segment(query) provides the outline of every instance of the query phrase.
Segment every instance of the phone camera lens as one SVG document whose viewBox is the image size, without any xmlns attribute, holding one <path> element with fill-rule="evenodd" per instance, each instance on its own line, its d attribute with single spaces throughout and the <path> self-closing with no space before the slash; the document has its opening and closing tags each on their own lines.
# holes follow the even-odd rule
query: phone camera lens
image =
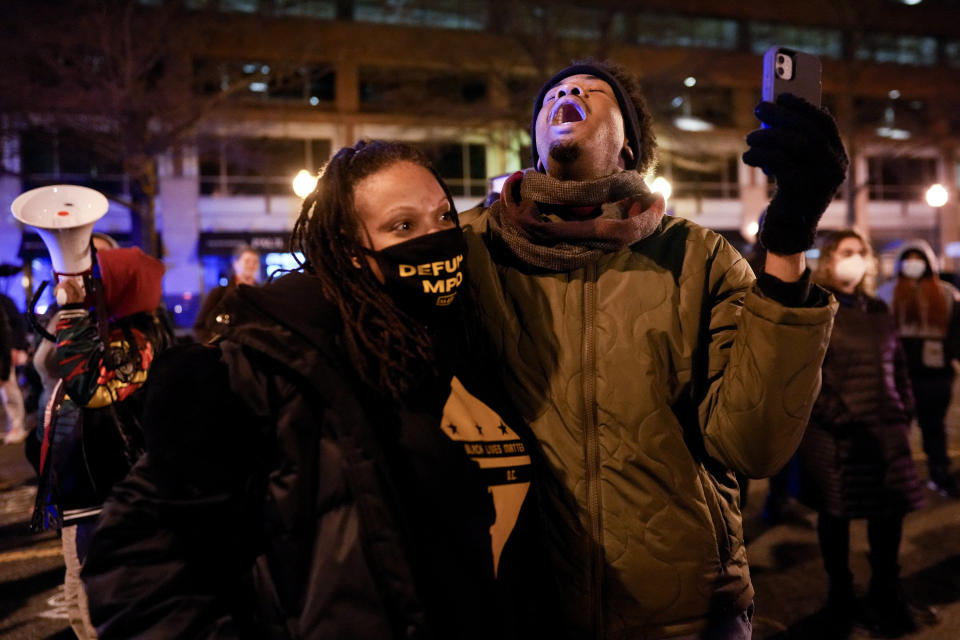
<svg viewBox="0 0 960 640">
<path fill-rule="evenodd" d="M 784 69 L 782 66 L 778 66 L 777 65 L 776 70 L 778 76 L 783 76 L 784 74 Z"/>
<path fill-rule="evenodd" d="M 778 55 L 777 58 L 778 63 L 782 63 L 781 64 L 785 61 L 785 56 L 781 55 Z"/>
</svg>

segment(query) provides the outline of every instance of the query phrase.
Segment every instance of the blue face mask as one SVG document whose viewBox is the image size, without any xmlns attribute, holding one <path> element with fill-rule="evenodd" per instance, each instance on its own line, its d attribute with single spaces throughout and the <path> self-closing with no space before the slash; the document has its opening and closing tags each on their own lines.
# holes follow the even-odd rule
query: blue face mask
<svg viewBox="0 0 960 640">
<path fill-rule="evenodd" d="M 384 288 L 404 312 L 426 324 L 450 310 L 464 279 L 463 262 L 467 249 L 461 227 L 453 228 L 425 235 L 376 251 L 366 251 L 376 260 L 385 279 Z"/>
</svg>

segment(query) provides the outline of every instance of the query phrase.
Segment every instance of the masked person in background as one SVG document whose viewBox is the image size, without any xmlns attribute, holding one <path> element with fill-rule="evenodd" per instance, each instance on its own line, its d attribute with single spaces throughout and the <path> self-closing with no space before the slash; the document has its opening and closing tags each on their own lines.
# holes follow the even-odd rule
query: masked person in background
<svg viewBox="0 0 960 640">
<path fill-rule="evenodd" d="M 194 325 L 194 334 L 197 341 L 202 342 L 208 341 L 220 330 L 217 320 L 220 305 L 228 293 L 240 285 L 254 286 L 258 283 L 260 271 L 260 255 L 254 248 L 245 244 L 236 248 L 233 253 L 232 265 L 233 275 L 226 286 L 219 286 L 210 291 L 206 296 L 196 317 Z"/>
<path fill-rule="evenodd" d="M 467 330 L 472 312 L 464 276 L 465 245 L 451 197 L 420 153 L 404 145 L 373 141 L 340 150 L 327 165 L 294 228 L 292 248 L 306 258 L 301 270 L 259 287 L 240 286 L 221 306 L 223 333 L 213 344 L 171 348 L 154 369 L 145 422 L 147 453 L 109 501 L 83 572 L 93 618 L 102 637 L 165 637 L 458 638 L 533 637 L 523 624 L 551 632 L 547 613 L 525 617 L 522 611 L 544 593 L 522 578 L 546 576 L 546 570 L 522 571 L 536 545 L 524 544 L 531 500 L 530 456 L 517 423 L 497 404 L 503 394 L 485 390 L 487 379 L 475 365 Z"/>
<path fill-rule="evenodd" d="M 545 83 L 535 102 L 531 129 L 534 167 L 507 180 L 499 201 L 483 212 L 472 212 L 467 234 L 470 267 L 487 335 L 507 389 L 543 447 L 546 458 L 579 508 L 576 521 L 555 524 L 585 530 L 573 548 L 552 548 L 559 567 L 579 562 L 556 609 L 576 638 L 750 638 L 753 593 L 747 565 L 734 471 L 755 478 L 776 473 L 798 446 L 816 393 L 835 306 L 825 291 L 812 285 L 803 260 L 822 214 L 845 175 L 847 160 L 834 122 L 828 113 L 789 95 L 758 105 L 756 115 L 770 127 L 750 133 L 744 161 L 776 176 L 778 190 L 767 209 L 759 238 L 768 252 L 758 281 L 744 258 L 719 235 L 680 217 L 664 216 L 665 200 L 648 189 L 642 176 L 652 165 L 655 149 L 651 118 L 636 80 L 622 68 L 591 62 L 566 68 Z"/>
<path fill-rule="evenodd" d="M 870 245 L 855 229 L 830 232 L 823 240 L 814 279 L 831 291 L 840 303 L 823 368 L 823 383 L 800 449 L 801 473 L 801 501 L 818 511 L 818 537 L 829 584 L 829 594 L 823 612 L 831 630 L 845 638 L 856 622 L 867 623 L 889 638 L 916 628 L 915 613 L 931 620 L 932 612 L 908 603 L 900 585 L 898 557 L 905 514 L 922 506 L 922 488 L 912 459 L 908 436 L 914 405 L 904 351 L 897 334 L 896 325 L 884 302 L 871 296 L 876 268 Z M 867 519 L 871 576 L 865 611 L 858 603 L 849 564 L 851 519 Z"/>
<path fill-rule="evenodd" d="M 34 528 L 61 527 L 66 568 L 65 587 L 72 625 L 79 638 L 97 637 L 90 624 L 78 574 L 86 554 L 87 543 L 103 503 L 114 483 L 123 478 L 142 451 L 142 389 L 154 358 L 172 342 L 172 335 L 155 313 L 160 302 L 164 264 L 136 249 L 93 249 L 96 270 L 86 289 L 71 279 L 61 281 L 54 290 L 66 296 L 56 316 L 56 346 L 54 355 L 41 355 L 41 360 L 55 360 L 57 381 L 44 410 L 37 501 L 33 519 Z"/>
<path fill-rule="evenodd" d="M 938 259 L 929 244 L 921 239 L 904 243 L 895 265 L 895 278 L 882 286 L 878 293 L 891 307 L 905 351 L 917 407 L 917 420 L 921 429 L 923 448 L 926 455 L 929 474 L 928 486 L 943 495 L 955 498 L 960 496 L 956 483 L 950 473 L 945 417 L 950 403 L 954 376 L 953 362 L 960 356 L 960 292 L 952 285 L 938 278 Z"/>
</svg>

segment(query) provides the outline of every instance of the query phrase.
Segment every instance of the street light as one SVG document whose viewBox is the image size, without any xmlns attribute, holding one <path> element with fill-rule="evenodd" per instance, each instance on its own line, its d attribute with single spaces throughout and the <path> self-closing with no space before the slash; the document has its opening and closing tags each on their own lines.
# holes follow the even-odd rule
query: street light
<svg viewBox="0 0 960 640">
<path fill-rule="evenodd" d="M 926 192 L 925 197 L 926 201 L 930 206 L 938 208 L 944 206 L 948 200 L 948 193 L 945 187 L 938 183 L 932 185 Z"/>
<path fill-rule="evenodd" d="M 650 191 L 662 194 L 665 200 L 669 199 L 672 193 L 672 185 L 665 177 L 660 176 L 654 179 L 650 187 Z"/>
<path fill-rule="evenodd" d="M 295 194 L 302 199 L 311 193 L 315 188 L 317 183 L 318 177 L 312 174 L 305 169 L 301 169 L 291 183 Z"/>
</svg>

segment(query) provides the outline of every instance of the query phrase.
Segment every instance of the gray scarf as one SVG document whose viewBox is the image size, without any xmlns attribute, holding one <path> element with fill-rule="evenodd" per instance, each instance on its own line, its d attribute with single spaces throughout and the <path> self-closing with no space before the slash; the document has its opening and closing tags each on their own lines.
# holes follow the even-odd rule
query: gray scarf
<svg viewBox="0 0 960 640">
<path fill-rule="evenodd" d="M 664 213 L 664 200 L 651 192 L 636 171 L 623 171 L 591 181 L 562 181 L 528 168 L 523 174 L 520 186 L 521 202 L 516 202 L 507 191 L 515 186 L 515 178 L 511 178 L 504 186 L 504 195 L 490 207 L 490 226 L 492 232 L 514 256 L 526 264 L 553 271 L 564 271 L 580 268 L 599 259 L 602 255 L 616 251 L 646 238 L 656 230 Z"/>
</svg>

